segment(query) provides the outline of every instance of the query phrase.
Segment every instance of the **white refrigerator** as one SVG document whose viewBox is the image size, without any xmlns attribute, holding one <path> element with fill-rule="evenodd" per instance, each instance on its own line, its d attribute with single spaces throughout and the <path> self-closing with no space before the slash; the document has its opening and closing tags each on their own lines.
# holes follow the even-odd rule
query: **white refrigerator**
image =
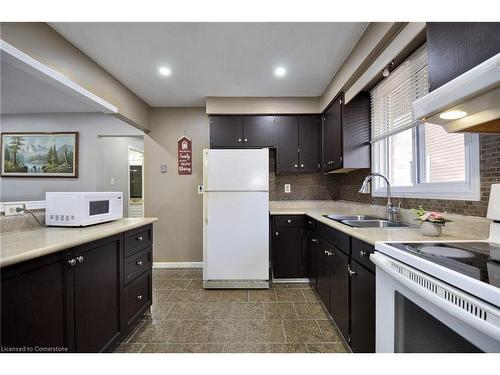
<svg viewBox="0 0 500 375">
<path fill-rule="evenodd" d="M 204 149 L 203 172 L 203 288 L 269 288 L 269 149 L 214 150 Z"/>
</svg>

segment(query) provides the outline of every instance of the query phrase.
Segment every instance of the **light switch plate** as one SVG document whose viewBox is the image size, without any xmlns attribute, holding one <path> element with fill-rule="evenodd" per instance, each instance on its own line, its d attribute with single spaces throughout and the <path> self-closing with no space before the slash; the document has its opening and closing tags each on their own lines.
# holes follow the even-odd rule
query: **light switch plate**
<svg viewBox="0 0 500 375">
<path fill-rule="evenodd" d="M 167 165 L 161 165 L 160 168 L 161 173 L 167 173 Z"/>
<path fill-rule="evenodd" d="M 287 193 L 291 193 L 291 185 L 289 184 L 284 184 L 284 192 Z"/>
</svg>

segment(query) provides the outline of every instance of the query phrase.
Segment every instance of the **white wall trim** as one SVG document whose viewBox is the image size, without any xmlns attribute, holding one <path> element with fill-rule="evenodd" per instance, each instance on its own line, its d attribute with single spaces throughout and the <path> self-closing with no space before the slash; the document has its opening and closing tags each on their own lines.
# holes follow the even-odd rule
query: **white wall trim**
<svg viewBox="0 0 500 375">
<path fill-rule="evenodd" d="M 279 279 L 273 279 L 272 282 L 276 284 L 285 283 L 291 283 L 289 284 L 296 283 L 307 283 L 311 281 L 307 278 L 288 278 L 290 279 L 281 278 Z"/>
<path fill-rule="evenodd" d="M 203 262 L 153 262 L 153 268 L 164 269 L 169 269 L 188 268 L 202 268 L 203 266 Z"/>
<path fill-rule="evenodd" d="M 5 212 L 4 205 L 7 204 L 24 204 L 27 209 L 32 210 L 38 210 L 45 209 L 45 203 L 44 199 L 39 201 L 20 201 L 4 202 L 0 202 L 0 212 Z"/>
<path fill-rule="evenodd" d="M 8 63 L 28 73 L 41 80 L 50 84 L 63 92 L 78 98 L 83 102 L 93 107 L 99 112 L 117 114 L 118 108 L 72 81 L 63 75 L 38 61 L 3 40 L 0 40 L 0 51 L 2 51 L 2 58 Z"/>
</svg>

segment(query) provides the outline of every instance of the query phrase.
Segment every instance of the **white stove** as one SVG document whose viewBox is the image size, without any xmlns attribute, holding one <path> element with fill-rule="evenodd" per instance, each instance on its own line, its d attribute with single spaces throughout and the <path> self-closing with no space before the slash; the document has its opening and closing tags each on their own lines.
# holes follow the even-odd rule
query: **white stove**
<svg viewBox="0 0 500 375">
<path fill-rule="evenodd" d="M 484 241 L 410 242 L 396 242 L 376 243 L 376 251 L 370 258 L 376 265 L 376 352 L 500 352 L 500 184 L 492 185 L 487 217 L 492 220 L 489 239 Z"/>
</svg>

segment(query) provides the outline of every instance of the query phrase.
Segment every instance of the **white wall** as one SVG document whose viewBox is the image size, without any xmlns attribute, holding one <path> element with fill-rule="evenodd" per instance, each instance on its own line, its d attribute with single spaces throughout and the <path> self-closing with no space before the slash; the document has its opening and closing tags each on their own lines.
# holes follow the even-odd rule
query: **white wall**
<svg viewBox="0 0 500 375">
<path fill-rule="evenodd" d="M 0 131 L 5 132 L 21 132 L 38 131 L 42 132 L 79 131 L 79 147 L 78 178 L 20 178 L 6 177 L 0 178 L 0 202 L 15 201 L 44 200 L 46 191 L 97 191 L 98 187 L 100 164 L 98 135 L 129 135 L 142 136 L 144 133 L 129 125 L 113 116 L 104 114 L 73 113 L 69 114 L 6 115 L 1 115 Z M 120 157 L 117 155 L 110 155 L 110 157 Z M 128 163 L 126 158 L 123 163 Z"/>
</svg>

